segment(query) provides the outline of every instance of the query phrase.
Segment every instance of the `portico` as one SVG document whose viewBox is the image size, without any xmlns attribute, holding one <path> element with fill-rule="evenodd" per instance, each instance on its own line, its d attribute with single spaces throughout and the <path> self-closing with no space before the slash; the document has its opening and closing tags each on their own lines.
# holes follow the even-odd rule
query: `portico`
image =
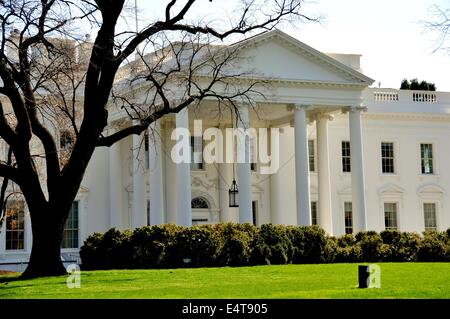
<svg viewBox="0 0 450 319">
<path fill-rule="evenodd" d="M 363 90 L 374 81 L 359 72 L 359 57 L 343 55 L 328 56 L 315 50 L 279 31 L 272 31 L 242 43 L 242 56 L 252 56 L 248 66 L 260 74 L 270 74 L 270 87 L 262 86 L 254 89 L 264 93 L 264 98 L 254 97 L 254 104 L 240 104 L 237 125 L 237 157 L 246 159 L 235 163 L 216 163 L 197 166 L 186 163 L 171 163 L 170 151 L 176 141 L 171 140 L 171 132 L 175 129 L 188 129 L 194 135 L 193 120 L 203 120 L 203 129 L 214 127 L 222 130 L 233 125 L 227 116 L 217 116 L 217 101 L 205 100 L 200 104 L 159 120 L 149 130 L 149 168 L 145 178 L 133 174 L 133 200 L 132 207 L 134 228 L 146 223 L 137 217 L 138 211 L 143 211 L 143 191 L 139 191 L 139 185 L 148 184 L 149 192 L 150 224 L 155 225 L 170 222 L 188 226 L 198 222 L 216 222 L 212 216 L 205 221 L 205 212 L 200 219 L 192 212 L 191 203 L 193 199 L 204 204 L 208 209 L 219 213 L 219 220 L 243 223 L 260 223 L 268 222 L 284 224 L 309 225 L 316 222 L 329 233 L 333 235 L 335 214 L 332 202 L 332 181 L 330 158 L 335 158 L 337 154 L 330 154 L 328 127 L 334 116 L 348 115 L 348 126 L 351 154 L 351 185 L 355 231 L 367 230 L 362 128 L 361 113 L 366 109 L 361 106 Z M 248 128 L 287 128 L 293 128 L 293 138 L 289 145 L 282 146 L 293 150 L 293 173 L 285 175 L 277 173 L 267 176 L 258 172 L 259 163 L 250 164 L 250 142 L 243 132 Z M 283 186 L 293 182 L 295 191 L 290 199 L 295 202 L 294 213 L 295 218 L 286 218 L 282 216 L 292 212 L 283 198 Z M 228 207 L 228 191 L 234 178 L 237 182 L 239 190 L 239 208 Z M 311 135 L 315 135 L 315 152 L 309 149 Z M 316 162 L 314 172 L 310 170 L 311 151 Z M 281 168 L 288 163 L 291 159 L 287 158 L 279 163 Z M 139 156 L 133 156 L 133 161 L 139 161 Z M 259 52 L 265 52 L 264 60 Z M 312 197 L 314 201 L 314 213 L 312 209 Z M 314 176 L 314 187 L 310 179 Z M 193 193 L 201 195 L 194 198 Z M 139 167 L 135 162 L 133 168 Z M 257 217 L 258 213 L 265 215 Z"/>
</svg>

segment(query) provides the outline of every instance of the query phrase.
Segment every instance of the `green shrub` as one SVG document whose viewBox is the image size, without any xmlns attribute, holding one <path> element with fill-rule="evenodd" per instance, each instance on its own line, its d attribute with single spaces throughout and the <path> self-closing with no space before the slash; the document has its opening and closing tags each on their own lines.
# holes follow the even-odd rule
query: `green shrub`
<svg viewBox="0 0 450 319">
<path fill-rule="evenodd" d="M 218 264 L 222 266 L 242 266 L 249 265 L 252 252 L 252 244 L 257 233 L 257 228 L 250 224 L 237 224 L 227 223 L 225 224 L 219 224 L 215 225 L 215 229 L 222 243 L 219 255 L 217 259 Z"/>
<path fill-rule="evenodd" d="M 384 231 L 380 233 L 380 235 L 383 241 L 383 245 L 382 249 L 380 253 L 380 257 L 381 261 L 395 262 L 410 261 L 416 261 L 421 239 L 419 235 L 415 233 L 402 232 L 394 231 Z"/>
<path fill-rule="evenodd" d="M 118 229 L 112 228 L 102 235 L 95 234 L 87 239 L 84 246 L 80 250 L 80 256 L 82 259 L 82 264 L 84 269 L 114 269 L 133 268 L 133 257 L 132 246 L 130 245 L 131 231 L 120 232 Z"/>
<path fill-rule="evenodd" d="M 176 233 L 174 243 L 168 247 L 167 263 L 169 267 L 195 267 L 214 266 L 217 262 L 217 258 L 219 254 L 221 245 L 220 238 L 216 233 L 211 225 L 204 225 L 200 226 L 184 227 Z"/>
<path fill-rule="evenodd" d="M 198 267 L 211 266 L 242 266 L 262 264 L 270 264 L 342 262 L 369 262 L 386 261 L 391 262 L 414 261 L 450 261 L 450 229 L 443 232 L 430 231 L 424 233 L 422 238 L 419 234 L 393 231 L 384 231 L 379 234 L 372 231 L 345 235 L 338 237 L 327 237 L 324 230 L 316 226 L 285 226 L 266 224 L 259 228 L 249 224 L 229 224 L 224 224 L 184 227 L 173 225 L 167 225 L 137 228 L 133 231 L 119 231 L 113 228 L 103 234 L 95 233 L 87 238 L 80 250 L 80 256 L 82 260 L 82 268 L 86 270 L 103 269 L 144 268 Z"/>
<path fill-rule="evenodd" d="M 369 231 L 365 232 L 361 232 L 357 233 L 355 237 L 356 241 L 356 245 L 360 247 L 361 251 L 361 261 L 366 262 L 375 262 L 380 260 L 381 251 L 381 247 L 383 243 L 382 239 L 380 235 L 374 231 Z"/>
<path fill-rule="evenodd" d="M 448 249 L 447 236 L 445 232 L 441 233 L 434 231 L 428 231 L 423 233 L 423 238 L 420 245 L 417 255 L 418 255 L 418 261 L 428 261 L 432 262 L 445 261 L 447 260 Z"/>
<path fill-rule="evenodd" d="M 145 227 L 135 229 L 131 238 L 131 245 L 133 248 L 133 254 L 134 266 L 137 268 L 162 268 L 166 267 L 169 250 L 174 244 L 176 239 L 176 235 L 182 228 L 178 226 L 169 224 L 168 225 Z"/>
<path fill-rule="evenodd" d="M 104 269 L 105 257 L 104 252 L 99 251 L 100 243 L 103 238 L 103 234 L 98 233 L 94 233 L 87 237 L 83 245 L 80 249 L 80 257 L 82 261 L 82 266 L 83 270 L 87 270 Z"/>
<path fill-rule="evenodd" d="M 318 263 L 325 262 L 327 258 L 326 253 L 327 238 L 324 230 L 316 226 L 291 226 L 287 228 L 293 244 L 293 254 L 292 263 L 298 264 L 305 263 Z"/>
<path fill-rule="evenodd" d="M 286 227 L 280 225 L 264 224 L 260 228 L 252 244 L 252 248 L 251 263 L 256 265 L 261 264 L 286 264 L 291 262 L 293 255 L 293 250 L 294 250 L 292 242 Z"/>
</svg>

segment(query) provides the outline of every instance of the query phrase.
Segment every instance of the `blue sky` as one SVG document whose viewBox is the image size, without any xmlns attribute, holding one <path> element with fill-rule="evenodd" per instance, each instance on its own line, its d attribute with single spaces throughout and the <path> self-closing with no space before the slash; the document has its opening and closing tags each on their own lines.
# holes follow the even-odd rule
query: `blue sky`
<svg viewBox="0 0 450 319">
<path fill-rule="evenodd" d="M 365 74 L 376 80 L 375 86 L 380 82 L 381 87 L 398 88 L 403 78 L 420 78 L 435 83 L 439 91 L 450 91 L 450 55 L 442 51 L 433 52 L 436 35 L 425 31 L 419 21 L 429 19 L 431 5 L 437 4 L 443 7 L 450 7 L 450 0 L 316 0 L 307 2 L 304 7 L 306 13 L 320 14 L 323 18 L 321 24 L 311 23 L 305 24 L 299 23 L 294 26 L 285 25 L 279 29 L 323 52 L 348 53 L 357 53 L 362 55 L 362 67 Z M 212 0 L 198 0 L 198 3 L 187 18 L 195 20 L 199 16 L 206 16 L 210 19 L 226 19 L 231 15 L 230 9 L 235 0 Z M 138 0 L 139 16 L 141 21 L 162 17 L 166 1 L 158 1 Z"/>
</svg>

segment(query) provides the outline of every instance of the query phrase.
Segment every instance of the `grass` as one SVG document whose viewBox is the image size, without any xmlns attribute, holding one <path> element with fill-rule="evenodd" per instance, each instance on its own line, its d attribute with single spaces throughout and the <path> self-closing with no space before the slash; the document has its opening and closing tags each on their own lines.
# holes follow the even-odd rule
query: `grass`
<svg viewBox="0 0 450 319">
<path fill-rule="evenodd" d="M 155 270 L 132 270 L 86 271 L 81 273 L 81 288 L 67 289 L 65 277 L 42 278 L 24 281 L 19 279 L 17 274 L 0 276 L 0 299 L 5 298 L 209 298 L 345 298 L 450 298 L 450 263 L 379 263 L 381 270 L 381 289 L 357 289 L 358 273 L 358 264 L 285 265 L 232 268 L 228 267 L 217 268 Z"/>
</svg>

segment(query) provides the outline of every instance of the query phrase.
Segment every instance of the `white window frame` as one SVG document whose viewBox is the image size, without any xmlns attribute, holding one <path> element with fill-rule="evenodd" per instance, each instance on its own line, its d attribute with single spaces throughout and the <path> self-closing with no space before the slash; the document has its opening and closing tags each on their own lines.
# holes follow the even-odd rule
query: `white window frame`
<svg viewBox="0 0 450 319">
<path fill-rule="evenodd" d="M 425 231 L 430 230 L 437 230 L 439 229 L 438 224 L 438 210 L 439 204 L 438 202 L 430 201 L 423 201 L 422 204 L 422 215 L 424 223 L 424 229 Z M 425 205 L 427 205 L 430 204 L 434 205 L 434 214 L 435 226 L 436 227 L 432 228 L 431 227 L 427 229 L 425 222 Z"/>
<path fill-rule="evenodd" d="M 316 160 L 317 158 L 316 153 L 317 155 L 317 150 L 316 143 L 314 139 L 308 139 L 308 164 L 309 172 L 312 173 L 316 173 L 317 171 L 317 164 Z M 311 160 L 312 157 L 312 162 L 314 166 L 312 170 L 311 168 L 311 164 L 310 166 Z M 312 145 L 312 152 L 311 154 L 310 145 Z"/>
<path fill-rule="evenodd" d="M 345 139 L 347 140 L 341 140 L 339 144 L 340 158 L 340 171 L 344 174 L 351 174 L 351 163 L 352 159 L 351 152 L 351 144 L 349 139 Z M 343 147 L 343 142 L 348 143 L 350 152 L 350 156 L 345 156 L 345 158 L 349 158 L 350 160 L 350 171 L 344 171 L 344 167 L 343 162 L 344 157 L 342 153 Z"/>
<path fill-rule="evenodd" d="M 349 203 L 352 205 L 351 216 L 352 227 L 351 225 L 352 232 L 348 234 L 354 234 L 355 232 L 355 220 L 353 212 L 353 202 L 351 201 L 347 201 L 347 200 L 343 202 L 343 208 L 344 226 L 344 234 L 347 234 L 347 233 L 346 229 L 347 231 L 347 227 L 345 222 L 346 220 L 346 204 Z"/>
<path fill-rule="evenodd" d="M 394 201 L 386 201 L 384 202 L 383 203 L 383 220 L 384 230 L 393 230 L 400 231 L 400 224 L 399 217 L 400 215 L 399 210 L 400 212 L 399 206 L 400 206 L 398 202 Z M 395 218 L 396 224 L 395 229 L 393 228 L 387 228 L 385 220 L 386 216 L 386 212 L 385 205 L 388 204 L 392 204 L 396 205 L 394 206 L 396 210 L 395 213 Z"/>
<path fill-rule="evenodd" d="M 397 163 L 397 157 L 398 152 L 397 151 L 396 142 L 391 140 L 382 140 L 379 145 L 380 163 L 381 174 L 386 175 L 396 175 L 398 166 Z M 382 150 L 382 145 L 385 144 L 389 144 L 387 143 L 392 144 L 392 148 L 393 156 L 392 158 L 393 172 L 383 172 L 383 159 L 386 157 L 383 157 Z M 387 157 L 385 158 L 389 158 L 391 157 Z"/>
<path fill-rule="evenodd" d="M 1 249 L 3 250 L 5 254 L 14 254 L 27 252 L 28 246 L 29 245 L 28 240 L 30 235 L 31 227 L 30 229 L 31 224 L 30 222 L 28 210 L 25 200 L 24 199 L 22 200 L 18 200 L 23 202 L 24 206 L 23 210 L 24 216 L 24 231 L 23 248 L 21 249 L 7 249 L 6 246 L 6 240 L 7 226 L 6 217 L 5 219 L 2 232 L 3 241 Z"/>
<path fill-rule="evenodd" d="M 436 141 L 430 140 L 421 140 L 417 143 L 417 147 L 418 169 L 418 173 L 420 177 L 425 178 L 439 175 L 439 164 L 437 156 L 438 152 L 437 153 L 438 147 Z M 432 146 L 432 156 L 433 173 L 431 174 L 426 174 L 422 173 L 422 162 L 421 145 L 423 144 L 431 144 Z"/>
</svg>

